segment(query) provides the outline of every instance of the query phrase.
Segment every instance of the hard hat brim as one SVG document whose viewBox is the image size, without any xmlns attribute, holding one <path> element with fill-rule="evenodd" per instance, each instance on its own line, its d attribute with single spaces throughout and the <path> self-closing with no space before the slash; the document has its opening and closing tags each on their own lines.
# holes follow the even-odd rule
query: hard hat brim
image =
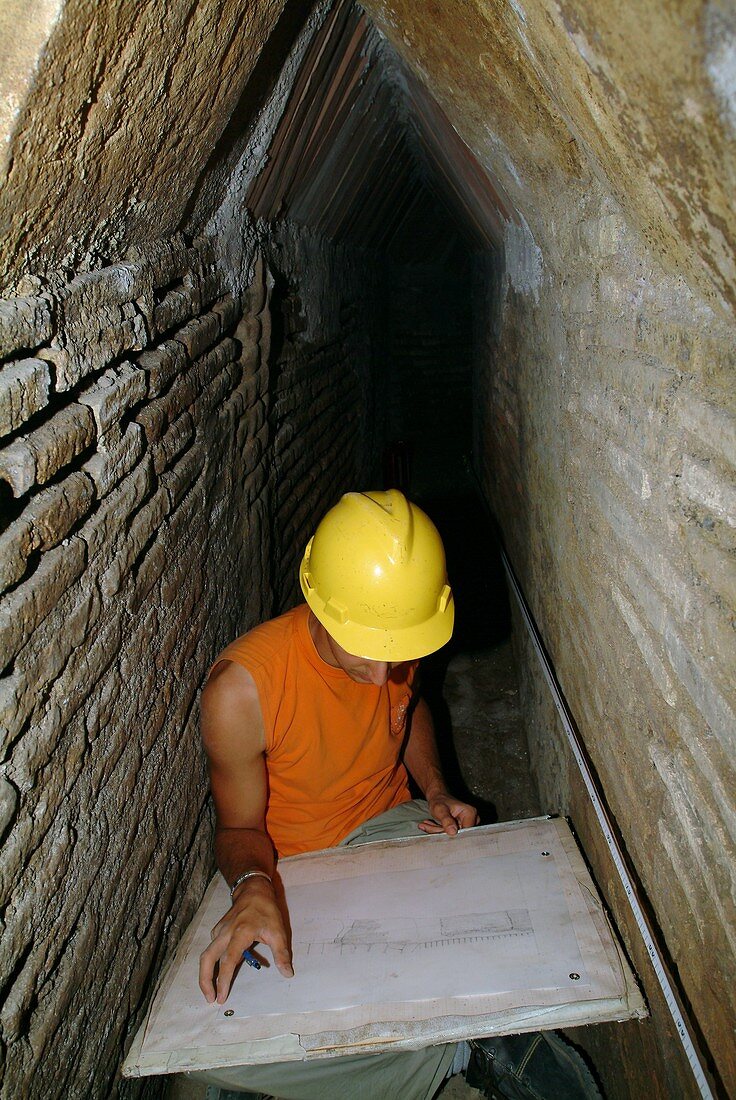
<svg viewBox="0 0 736 1100">
<path fill-rule="evenodd" d="M 427 620 L 421 623 L 398 628 L 367 626 L 352 621 L 338 622 L 325 610 L 324 602 L 320 600 L 315 591 L 308 588 L 302 580 L 302 590 L 308 605 L 320 623 L 335 641 L 351 655 L 365 659 L 395 663 L 418 659 L 441 649 L 452 637 L 454 622 L 454 604 L 451 597 L 443 611 L 439 610 Z"/>
</svg>

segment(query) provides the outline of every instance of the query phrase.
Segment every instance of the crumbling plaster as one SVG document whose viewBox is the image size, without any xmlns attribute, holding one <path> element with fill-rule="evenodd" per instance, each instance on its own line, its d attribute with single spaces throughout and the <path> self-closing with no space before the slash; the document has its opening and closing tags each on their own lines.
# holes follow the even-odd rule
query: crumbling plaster
<svg viewBox="0 0 736 1100">
<path fill-rule="evenodd" d="M 31 89 L 17 115 L 0 189 L 0 283 L 5 293 L 36 289 L 22 278 L 61 269 L 74 270 L 118 258 L 126 247 L 170 235 L 180 227 L 195 187 L 287 0 L 191 0 L 163 5 L 152 0 L 131 4 L 100 4 L 92 0 L 67 0 L 46 42 Z M 33 39 L 23 29 L 25 15 L 18 20 L 28 50 L 42 45 L 43 33 Z M 33 66 L 27 58 L 25 73 Z"/>
<path fill-rule="evenodd" d="M 538 244 L 556 267 L 556 252 L 549 228 L 571 188 L 584 188 L 591 175 L 600 178 L 669 272 L 680 272 L 714 307 L 730 312 L 736 303 L 735 224 L 731 207 L 736 175 L 734 116 L 736 58 L 728 46 L 736 26 L 736 12 L 729 2 L 641 3 L 625 0 L 615 5 L 578 0 L 457 0 L 450 5 L 432 0 L 366 0 L 364 7 L 440 103 L 460 135 L 524 215 Z"/>
<path fill-rule="evenodd" d="M 0 164 L 4 173 L 7 169 L 12 136 L 27 94 L 34 80 L 41 55 L 61 10 L 63 0 L 37 0 L 32 6 L 22 0 L 5 0 L 0 9 Z"/>
<path fill-rule="evenodd" d="M 293 87 L 307 48 L 330 6 L 329 0 L 322 0 L 313 9 L 288 53 L 271 93 L 252 127 L 238 134 L 229 156 L 224 157 L 219 169 L 208 172 L 202 181 L 192 212 L 192 225 L 199 227 L 212 242 L 222 260 L 231 293 L 242 294 L 253 279 L 253 260 L 258 232 L 247 206 L 248 189 L 267 161 L 270 144 Z M 320 312 L 308 316 L 321 317 Z"/>
</svg>

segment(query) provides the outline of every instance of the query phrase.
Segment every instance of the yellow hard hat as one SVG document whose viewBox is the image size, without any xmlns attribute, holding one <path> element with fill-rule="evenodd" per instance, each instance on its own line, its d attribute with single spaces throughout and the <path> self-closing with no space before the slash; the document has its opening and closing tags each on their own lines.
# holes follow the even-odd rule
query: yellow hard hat
<svg viewBox="0 0 736 1100">
<path fill-rule="evenodd" d="M 451 638 L 454 621 L 454 602 L 447 578 L 444 549 L 439 533 L 427 515 L 394 489 L 382 492 L 348 493 L 324 516 L 306 549 L 300 568 L 300 582 L 305 599 L 315 616 L 337 643 L 350 654 L 372 660 L 396 662 L 422 657 L 440 648 Z"/>
</svg>

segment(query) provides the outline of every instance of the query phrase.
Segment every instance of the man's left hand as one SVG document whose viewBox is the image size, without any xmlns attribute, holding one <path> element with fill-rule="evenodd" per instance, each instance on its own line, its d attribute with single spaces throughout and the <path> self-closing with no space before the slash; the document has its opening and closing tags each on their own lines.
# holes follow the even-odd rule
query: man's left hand
<svg viewBox="0 0 736 1100">
<path fill-rule="evenodd" d="M 427 799 L 432 817 L 419 823 L 418 828 L 425 833 L 439 833 L 443 832 L 450 836 L 458 835 L 459 830 L 473 827 L 479 823 L 479 816 L 477 810 L 472 806 L 457 799 L 450 795 L 445 795 Z"/>
</svg>

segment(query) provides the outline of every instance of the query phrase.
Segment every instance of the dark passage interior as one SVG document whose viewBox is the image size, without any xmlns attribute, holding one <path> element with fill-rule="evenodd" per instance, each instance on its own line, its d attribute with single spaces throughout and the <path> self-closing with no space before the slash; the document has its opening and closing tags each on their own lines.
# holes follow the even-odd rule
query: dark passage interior
<svg viewBox="0 0 736 1100">
<path fill-rule="evenodd" d="M 449 776 L 490 821 L 557 812 L 569 819 L 648 1002 L 649 1019 L 571 1031 L 609 1100 L 701 1097 L 517 606 L 508 596 L 499 548 L 503 544 L 524 591 L 673 980 L 714 1096 L 733 1094 L 736 863 L 734 618 L 736 611 L 736 471 L 733 12 L 728 4 L 701 0 L 675 12 L 656 3 L 522 0 L 365 0 L 174 0 L 123 5 L 58 0 L 27 17 L 10 4 L 0 18 L 0 133 L 0 672 L 2 896 L 0 1100 L 165 1096 L 167 1082 L 121 1080 L 119 1070 L 163 964 L 197 907 L 212 873 L 213 816 L 198 729 L 198 697 L 214 656 L 234 637 L 298 602 L 298 563 L 317 519 L 347 490 L 399 486 L 428 511 L 443 532 L 459 614 L 455 639 L 423 668 Z"/>
</svg>

